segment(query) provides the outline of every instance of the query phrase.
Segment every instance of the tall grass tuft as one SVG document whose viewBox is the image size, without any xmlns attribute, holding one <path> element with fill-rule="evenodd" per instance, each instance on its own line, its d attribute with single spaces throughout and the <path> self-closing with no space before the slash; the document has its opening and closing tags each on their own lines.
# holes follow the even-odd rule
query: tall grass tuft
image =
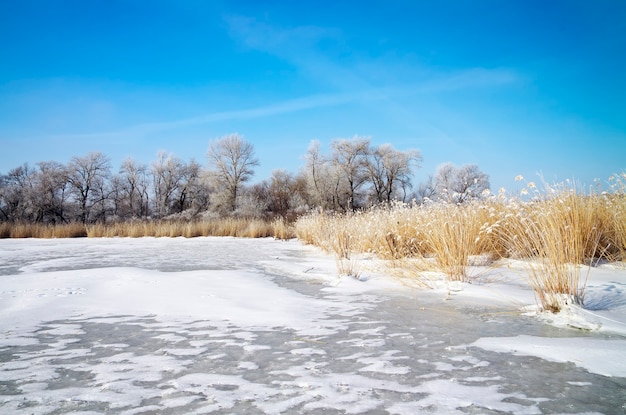
<svg viewBox="0 0 626 415">
<path fill-rule="evenodd" d="M 600 243 L 603 232 L 607 232 L 602 226 L 605 221 L 602 215 L 603 200 L 599 195 L 586 196 L 577 194 L 574 189 L 551 189 L 550 197 L 528 203 L 509 203 L 505 217 L 493 226 L 494 232 L 503 240 L 509 251 L 511 257 L 525 259 L 529 273 L 529 283 L 535 294 L 538 304 L 545 310 L 557 313 L 567 304 L 583 305 L 587 278 L 581 278 L 581 268 L 587 261 L 590 267 L 595 258 L 603 252 Z"/>
<path fill-rule="evenodd" d="M 612 200 L 610 205 L 615 206 L 611 209 L 610 209 L 612 221 L 613 232 L 611 234 L 610 239 L 613 249 L 610 250 L 614 253 L 611 259 L 615 261 L 626 261 L 626 195 L 621 195 L 618 200 Z"/>
<path fill-rule="evenodd" d="M 609 179 L 610 191 L 603 193 L 606 204 L 606 218 L 607 226 L 612 230 L 606 239 L 608 247 L 609 259 L 615 261 L 626 261 L 626 171 L 619 174 L 614 174 Z"/>
<path fill-rule="evenodd" d="M 6 222 L 2 222 L 4 223 L 0 223 L 0 239 L 9 238 L 10 238 L 11 234 L 11 224 Z"/>
<path fill-rule="evenodd" d="M 483 224 L 480 213 L 481 207 L 476 203 L 469 203 L 464 205 L 440 204 L 430 205 L 424 208 L 422 214 L 426 216 L 423 221 L 424 235 L 427 244 L 426 252 L 432 253 L 438 266 L 448 277 L 449 281 L 468 281 L 467 270 L 471 256 L 485 253 L 483 241 L 480 237 Z"/>
<path fill-rule="evenodd" d="M 284 218 L 276 218 L 272 223 L 272 236 L 277 239 L 286 240 L 290 239 L 295 238 L 295 230 L 292 224 L 288 223 Z"/>
<path fill-rule="evenodd" d="M 354 253 L 363 251 L 362 247 L 357 246 L 358 242 L 364 240 L 361 234 L 357 232 L 359 228 L 352 228 L 353 221 L 358 221 L 358 215 L 348 213 L 346 214 L 328 214 L 321 212 L 301 217 L 296 223 L 295 231 L 297 238 L 306 243 L 312 244 L 321 248 L 325 251 L 335 255 L 336 262 L 339 275 L 345 275 L 359 278 L 361 274 L 358 260 L 352 256 Z"/>
<path fill-rule="evenodd" d="M 296 235 L 305 242 L 316 245 L 336 255 L 338 259 L 349 259 L 352 254 L 366 252 L 376 254 L 379 258 L 388 260 L 393 267 L 402 267 L 406 276 L 408 271 L 407 266 L 419 272 L 433 267 L 427 258 L 432 258 L 438 269 L 444 272 L 451 281 L 466 281 L 470 256 L 483 253 L 488 244 L 489 238 L 479 238 L 484 217 L 475 212 L 483 207 L 475 203 L 462 206 L 434 203 L 422 206 L 411 204 L 396 203 L 392 206 L 379 207 L 363 212 L 340 214 L 330 214 L 316 213 L 300 218 L 296 223 Z"/>
</svg>

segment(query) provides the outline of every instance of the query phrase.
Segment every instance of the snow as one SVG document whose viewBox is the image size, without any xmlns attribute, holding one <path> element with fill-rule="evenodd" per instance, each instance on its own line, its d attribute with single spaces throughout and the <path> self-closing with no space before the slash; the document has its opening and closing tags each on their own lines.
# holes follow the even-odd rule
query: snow
<svg viewBox="0 0 626 415">
<path fill-rule="evenodd" d="M 558 315 L 537 313 L 532 292 L 525 282 L 524 265 L 512 261 L 470 268 L 471 283 L 450 285 L 441 281 L 428 291 L 387 275 L 372 257 L 361 258 L 361 279 L 337 276 L 334 258 L 293 240 L 217 238 L 31 240 L 0 240 L 0 413 L 25 414 L 113 412 L 127 414 L 168 411 L 172 413 L 305 413 L 315 411 L 354 413 L 379 412 L 396 414 L 427 413 L 610 413 L 626 401 L 626 267 L 611 263 L 589 270 L 585 308 L 571 306 Z M 603 400 L 593 398 L 602 390 Z"/>
<path fill-rule="evenodd" d="M 620 340 L 559 338 L 555 339 L 521 335 L 513 337 L 482 338 L 471 345 L 494 351 L 529 356 L 536 356 L 547 360 L 559 362 L 570 362 L 583 367 L 591 372 L 607 376 L 613 376 L 626 377 L 626 359 L 624 359 L 626 351 L 626 339 Z"/>
</svg>

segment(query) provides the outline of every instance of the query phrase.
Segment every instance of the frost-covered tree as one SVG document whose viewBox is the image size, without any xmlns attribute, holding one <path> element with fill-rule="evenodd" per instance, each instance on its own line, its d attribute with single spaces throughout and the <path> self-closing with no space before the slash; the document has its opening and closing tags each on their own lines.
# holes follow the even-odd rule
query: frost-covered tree
<svg viewBox="0 0 626 415">
<path fill-rule="evenodd" d="M 153 162 L 151 172 L 153 183 L 153 189 L 154 195 L 153 199 L 154 205 L 154 212 L 157 217 L 163 217 L 171 213 L 172 205 L 174 203 L 175 193 L 179 190 L 184 174 L 185 166 L 182 160 L 172 154 L 162 151 L 157 154 L 157 160 Z"/>
<path fill-rule="evenodd" d="M 32 168 L 27 164 L 14 168 L 7 174 L 0 177 L 0 221 L 18 221 L 48 223 L 55 223 L 68 221 L 66 217 L 68 205 L 68 191 L 67 170 L 62 164 L 52 161 L 36 163 L 37 168 Z"/>
<path fill-rule="evenodd" d="M 420 183 L 415 190 L 413 194 L 413 199 L 419 203 L 423 203 L 428 200 L 436 199 L 437 192 L 436 191 L 434 181 L 434 177 L 430 174 L 426 181 Z"/>
<path fill-rule="evenodd" d="M 181 179 L 177 190 L 174 196 L 174 210 L 179 213 L 192 209 L 191 215 L 195 215 L 202 210 L 208 208 L 209 202 L 210 187 L 205 173 L 199 164 L 193 159 L 182 166 L 181 174 Z"/>
<path fill-rule="evenodd" d="M 86 223 L 91 219 L 92 213 L 92 209 L 97 206 L 101 207 L 108 197 L 106 184 L 110 176 L 110 158 L 99 152 L 92 152 L 84 156 L 72 158 L 67 167 L 67 180 L 70 185 L 70 190 L 78 206 L 78 218 L 82 223 Z"/>
<path fill-rule="evenodd" d="M 63 165 L 55 161 L 37 162 L 38 170 L 34 176 L 32 200 L 35 216 L 35 221 L 48 223 L 67 222 L 66 215 L 68 192 L 67 168 Z"/>
<path fill-rule="evenodd" d="M 285 217 L 296 212 L 305 210 L 308 206 L 307 199 L 308 199 L 306 178 L 302 175 L 294 175 L 284 170 L 281 169 L 273 171 L 269 183 L 264 182 L 266 189 L 266 196 L 268 203 L 267 207 L 269 212 Z"/>
<path fill-rule="evenodd" d="M 20 221 L 29 221 L 33 220 L 32 213 L 32 201 L 31 196 L 34 191 L 33 186 L 34 171 L 26 162 L 24 164 L 10 170 L 7 174 L 2 176 L 0 183 L 0 213 L 5 221 L 13 222 Z"/>
<path fill-rule="evenodd" d="M 353 210 L 363 205 L 368 198 L 372 203 L 390 202 L 395 199 L 405 199 L 406 193 L 411 187 L 413 170 L 419 166 L 421 156 L 418 150 L 401 151 L 388 144 L 371 148 L 369 138 L 355 136 L 351 139 L 338 139 L 332 142 L 330 156 L 325 156 L 321 153 L 319 141 L 313 141 L 309 147 L 305 156 L 306 164 L 304 171 L 308 184 L 308 198 L 310 205 L 335 210 Z M 368 182 L 372 187 L 367 187 Z"/>
<path fill-rule="evenodd" d="M 207 156 L 212 173 L 225 194 L 225 202 L 231 212 L 234 212 L 237 208 L 237 203 L 242 187 L 254 174 L 254 167 L 259 166 L 259 161 L 255 158 L 253 145 L 244 139 L 239 134 L 233 133 L 210 142 Z"/>
<path fill-rule="evenodd" d="M 149 210 L 149 194 L 150 184 L 148 167 L 144 164 L 138 162 L 130 158 L 128 158 L 122 162 L 118 173 L 112 180 L 112 189 L 115 194 L 114 198 L 116 207 L 116 214 L 123 218 L 142 218 L 148 216 Z"/>
<path fill-rule="evenodd" d="M 481 197 L 484 191 L 489 189 L 490 185 L 488 175 L 484 173 L 474 164 L 467 164 L 460 167 L 457 167 L 451 163 L 445 163 L 438 167 L 434 177 L 434 187 L 437 199 L 453 203 L 463 203 L 473 199 Z"/>
<path fill-rule="evenodd" d="M 7 202 L 7 198 L 10 188 L 7 177 L 6 175 L 0 175 L 0 222 L 5 222 L 10 220 L 11 218 L 9 210 L 9 206 Z"/>
<path fill-rule="evenodd" d="M 366 162 L 367 176 L 372 185 L 373 197 L 376 202 L 384 202 L 389 203 L 402 192 L 401 200 L 405 198 L 407 190 L 411 188 L 411 182 L 414 168 L 418 167 L 421 160 L 421 156 L 418 150 L 399 151 L 389 144 L 384 144 L 370 150 Z"/>
<path fill-rule="evenodd" d="M 367 159 L 369 151 L 370 139 L 362 137 L 356 136 L 351 139 L 340 139 L 334 140 L 331 144 L 331 159 L 336 171 L 340 173 L 340 179 L 346 184 L 345 189 L 348 208 L 355 211 L 359 204 L 359 196 L 357 192 L 367 180 Z M 336 182 L 336 188 L 341 187 L 341 182 Z"/>
<path fill-rule="evenodd" d="M 315 140 L 310 143 L 305 156 L 304 178 L 306 176 L 308 192 L 313 205 L 325 209 L 334 209 L 332 201 L 333 187 L 330 172 L 329 160 L 321 153 L 321 145 L 319 141 Z"/>
</svg>

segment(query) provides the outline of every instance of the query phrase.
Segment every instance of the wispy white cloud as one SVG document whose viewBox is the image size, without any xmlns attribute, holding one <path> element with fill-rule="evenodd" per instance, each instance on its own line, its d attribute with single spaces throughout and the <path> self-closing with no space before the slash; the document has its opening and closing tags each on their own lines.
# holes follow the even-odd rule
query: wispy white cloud
<svg viewBox="0 0 626 415">
<path fill-rule="evenodd" d="M 55 134 L 49 138 L 65 137 L 80 138 L 105 137 L 133 136 L 138 137 L 158 132 L 191 126 L 209 124 L 215 122 L 233 120 L 241 120 L 267 117 L 324 107 L 329 107 L 358 102 L 364 102 L 379 99 L 389 95 L 390 91 L 385 89 L 381 89 L 352 93 L 318 94 L 257 107 L 237 110 L 214 112 L 198 116 L 163 122 L 137 124 L 129 127 L 107 132 L 97 132 L 81 134 Z"/>
<path fill-rule="evenodd" d="M 362 52 L 350 46 L 350 39 L 338 29 L 313 26 L 282 27 L 248 17 L 230 16 L 224 18 L 229 27 L 231 37 L 245 47 L 271 55 L 291 65 L 309 86 L 334 90 L 350 95 L 350 91 L 376 91 L 378 98 L 376 112 L 383 115 L 389 122 L 433 139 L 457 146 L 458 137 L 449 134 L 450 124 L 441 120 L 459 119 L 459 115 L 445 105 L 447 94 L 464 93 L 479 89 L 497 89 L 528 82 L 516 70 L 509 68 L 487 68 L 475 67 L 443 69 L 426 65 L 411 50 L 405 51 L 398 49 L 372 55 L 368 49 Z"/>
<path fill-rule="evenodd" d="M 444 70 L 429 67 L 419 62 L 419 56 L 396 54 L 386 54 L 377 58 L 362 56 L 347 45 L 342 33 L 339 29 L 314 26 L 283 27 L 245 16 L 226 16 L 224 19 L 228 25 L 232 38 L 246 47 L 272 55 L 293 65 L 304 74 L 327 86 L 335 87 L 340 90 L 347 90 L 360 88 L 369 89 L 382 85 L 403 85 L 415 89 L 415 83 L 420 82 L 421 86 L 416 87 L 423 92 L 439 92 L 476 87 L 494 87 L 521 81 L 520 75 L 512 69 L 502 68 L 462 68 L 454 70 Z M 336 51 L 348 50 L 349 59 L 336 60 L 335 55 L 343 55 Z"/>
<path fill-rule="evenodd" d="M 424 81 L 421 85 L 422 92 L 435 92 L 458 91 L 477 88 L 483 88 L 498 87 L 526 82 L 525 78 L 513 70 L 502 68 L 489 69 L 481 68 L 471 68 L 462 70 L 435 75 L 431 78 Z"/>
<path fill-rule="evenodd" d="M 321 41 L 329 39 L 337 41 L 341 40 L 341 32 L 336 29 L 310 25 L 287 28 L 276 26 L 247 16 L 229 15 L 223 17 L 229 28 L 229 32 L 232 38 L 249 48 L 270 53 L 277 56 L 290 59 L 314 50 Z"/>
<path fill-rule="evenodd" d="M 481 88 L 517 82 L 518 78 L 515 74 L 505 70 L 486 70 L 476 69 L 456 73 L 446 76 L 439 76 L 417 83 L 402 86 L 382 87 L 374 87 L 344 92 L 311 95 L 251 108 L 213 112 L 198 116 L 163 122 L 142 123 L 112 131 L 94 132 L 79 134 L 54 134 L 48 138 L 92 138 L 121 137 L 125 136 L 140 137 L 164 131 L 231 120 L 242 120 L 269 117 L 314 109 L 353 104 L 366 104 L 383 100 L 388 106 L 395 100 L 411 96 L 474 88 Z"/>
<path fill-rule="evenodd" d="M 401 59 L 387 59 L 352 60 L 348 63 L 335 61 L 325 53 L 328 42 L 339 44 L 343 42 L 340 30 L 315 26 L 301 26 L 290 28 L 282 28 L 252 18 L 240 16 L 226 16 L 226 20 L 232 37 L 246 47 L 265 52 L 288 62 L 319 84 L 318 89 L 335 91 L 323 94 L 314 94 L 255 107 L 213 112 L 191 117 L 162 122 L 142 123 L 109 131 L 93 132 L 82 134 L 56 134 L 49 138 L 141 137 L 164 131 L 224 121 L 263 118 L 320 108 L 354 104 L 360 105 L 376 102 L 382 110 L 411 120 L 411 111 L 397 102 L 407 97 L 461 91 L 477 88 L 496 88 L 518 83 L 523 79 L 515 71 L 505 68 L 486 69 L 482 68 L 472 68 L 444 71 L 419 66 Z"/>
</svg>

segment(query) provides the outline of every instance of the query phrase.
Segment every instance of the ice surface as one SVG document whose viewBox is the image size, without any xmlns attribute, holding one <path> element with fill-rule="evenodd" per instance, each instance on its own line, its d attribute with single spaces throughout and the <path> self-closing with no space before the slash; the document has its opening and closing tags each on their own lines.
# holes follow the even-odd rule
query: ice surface
<svg viewBox="0 0 626 415">
<path fill-rule="evenodd" d="M 572 308 L 558 316 L 528 313 L 535 300 L 525 284 L 523 272 L 512 262 L 493 269 L 477 269 L 473 283 L 427 291 L 410 287 L 364 266 L 361 280 L 336 276 L 334 259 L 296 241 L 246 240 L 232 238 L 112 239 L 34 240 L 0 240 L 0 414 L 89 414 L 324 413 L 459 414 L 624 413 L 626 400 L 626 269 L 604 265 L 590 271 L 586 308 Z"/>
</svg>

